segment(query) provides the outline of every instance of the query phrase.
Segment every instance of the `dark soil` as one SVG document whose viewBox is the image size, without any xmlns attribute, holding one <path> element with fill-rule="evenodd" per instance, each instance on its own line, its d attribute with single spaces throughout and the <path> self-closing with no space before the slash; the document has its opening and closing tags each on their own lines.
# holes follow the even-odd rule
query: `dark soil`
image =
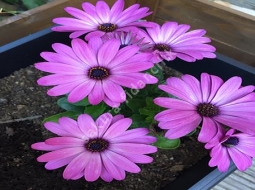
<svg viewBox="0 0 255 190">
<path fill-rule="evenodd" d="M 68 189 L 86 190 L 157 190 L 162 188 L 168 183 L 172 181 L 186 169 L 192 166 L 207 154 L 206 150 L 203 148 L 203 144 L 198 143 L 195 137 L 188 137 L 182 138 L 182 144 L 177 150 L 159 150 L 154 156 L 154 162 L 146 165 L 141 165 L 142 172 L 138 174 L 127 174 L 125 181 L 115 181 L 108 183 L 101 180 L 91 183 L 87 182 L 83 179 L 75 181 L 67 181 L 62 178 L 63 168 L 58 170 L 50 171 L 46 170 L 43 163 L 37 163 L 36 158 L 44 152 L 41 152 L 30 149 L 31 144 L 40 141 L 44 141 L 49 133 L 42 127 L 41 122 L 45 117 L 55 114 L 62 111 L 56 105 L 56 98 L 50 97 L 46 95 L 46 88 L 37 85 L 36 81 L 42 74 L 31 66 L 17 71 L 10 76 L 0 79 L 0 160 L 0 180 L 0 190 L 7 190 L 70 190 Z"/>
</svg>

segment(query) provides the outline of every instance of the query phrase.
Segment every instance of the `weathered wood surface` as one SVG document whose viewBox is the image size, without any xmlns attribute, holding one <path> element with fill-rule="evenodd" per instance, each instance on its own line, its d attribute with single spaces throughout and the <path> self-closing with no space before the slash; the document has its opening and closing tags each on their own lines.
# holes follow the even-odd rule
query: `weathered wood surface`
<svg viewBox="0 0 255 190">
<path fill-rule="evenodd" d="M 234 5 L 247 8 L 255 10 L 255 1 L 253 0 L 221 0 L 221 1 L 230 3 Z M 208 0 L 211 1 L 216 1 L 214 0 Z"/>
<path fill-rule="evenodd" d="M 230 10 L 229 8 L 218 5 L 212 2 L 207 2 L 203 0 L 195 0 L 191 1 L 183 0 L 160 0 L 154 17 L 154 21 L 158 23 L 162 23 L 166 21 L 176 21 L 180 23 L 185 23 L 191 25 L 192 29 L 203 28 L 207 30 L 207 34 L 206 35 L 212 39 L 212 44 L 216 46 L 217 52 L 223 54 L 232 58 L 250 65 L 255 66 L 255 18 L 253 17 L 234 10 Z"/>
</svg>

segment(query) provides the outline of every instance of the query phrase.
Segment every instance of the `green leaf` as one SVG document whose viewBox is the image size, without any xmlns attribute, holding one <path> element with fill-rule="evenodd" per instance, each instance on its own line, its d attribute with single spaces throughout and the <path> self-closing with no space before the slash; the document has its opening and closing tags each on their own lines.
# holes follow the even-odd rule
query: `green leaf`
<svg viewBox="0 0 255 190">
<path fill-rule="evenodd" d="M 186 135 L 187 136 L 191 136 L 197 132 L 197 129 L 194 129 L 193 131 Z"/>
<path fill-rule="evenodd" d="M 70 111 L 79 113 L 83 113 L 84 107 L 78 106 L 75 105 L 80 105 L 76 103 L 76 104 L 69 103 L 67 100 L 67 97 L 63 97 L 59 99 L 58 98 L 57 104 L 59 107 L 67 111 Z"/>
<path fill-rule="evenodd" d="M 40 6 L 47 3 L 49 1 L 47 0 L 22 0 L 22 2 L 27 9 L 32 9 L 36 7 Z"/>
<path fill-rule="evenodd" d="M 149 124 L 150 123 L 146 122 L 146 120 L 144 116 L 137 114 L 135 114 L 131 116 L 132 122 L 132 126 L 131 124 L 130 128 L 134 128 L 143 127 L 149 128 Z"/>
<path fill-rule="evenodd" d="M 164 77 L 162 65 L 161 67 L 159 64 L 155 64 L 152 68 L 148 70 L 148 73 L 158 78 L 159 80 L 159 81 L 163 79 Z"/>
<path fill-rule="evenodd" d="M 144 100 L 138 99 L 132 99 L 128 100 L 126 104 L 134 113 L 138 113 L 140 108 L 145 106 L 146 105 Z"/>
<path fill-rule="evenodd" d="M 74 103 L 73 104 L 73 105 L 78 106 L 85 106 L 83 107 L 90 105 L 89 100 L 88 102 L 88 98 L 84 98 L 84 99 L 78 102 Z"/>
<path fill-rule="evenodd" d="M 100 115 L 106 110 L 106 108 L 105 104 L 100 103 L 100 104 L 92 106 L 89 106 L 85 108 L 84 113 L 86 113 L 90 115 L 93 119 L 95 119 Z"/>
<path fill-rule="evenodd" d="M 156 142 L 153 144 L 159 148 L 164 149 L 175 149 L 179 147 L 180 143 L 180 139 L 168 139 L 162 136 L 157 136 L 157 142 Z"/>
<path fill-rule="evenodd" d="M 54 115 L 53 115 L 49 117 L 44 119 L 43 122 L 44 123 L 49 121 L 54 122 L 58 122 L 59 118 L 63 117 L 67 117 L 75 119 L 77 119 L 77 118 L 79 114 L 75 113 L 76 112 L 66 111 L 68 112 L 64 112 Z"/>
<path fill-rule="evenodd" d="M 155 105 L 153 99 L 154 98 L 148 97 L 146 99 L 146 105 L 150 107 L 154 107 Z"/>
</svg>

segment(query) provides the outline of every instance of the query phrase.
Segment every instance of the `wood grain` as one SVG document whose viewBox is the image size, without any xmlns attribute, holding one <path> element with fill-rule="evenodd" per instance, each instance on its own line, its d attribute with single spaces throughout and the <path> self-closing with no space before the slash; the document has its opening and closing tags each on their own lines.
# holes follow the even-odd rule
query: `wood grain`
<svg viewBox="0 0 255 190">
<path fill-rule="evenodd" d="M 180 23 L 185 23 L 191 25 L 192 29 L 204 28 L 208 31 L 206 35 L 212 39 L 212 44 L 217 47 L 217 52 L 223 54 L 232 58 L 250 65 L 255 66 L 255 18 L 249 15 L 244 14 L 234 10 L 228 10 L 227 6 L 224 8 L 209 2 L 207 3 L 201 0 L 185 1 L 187 0 L 160 0 L 155 16 L 154 21 L 158 23 L 162 23 L 166 21 L 176 21 Z"/>
</svg>

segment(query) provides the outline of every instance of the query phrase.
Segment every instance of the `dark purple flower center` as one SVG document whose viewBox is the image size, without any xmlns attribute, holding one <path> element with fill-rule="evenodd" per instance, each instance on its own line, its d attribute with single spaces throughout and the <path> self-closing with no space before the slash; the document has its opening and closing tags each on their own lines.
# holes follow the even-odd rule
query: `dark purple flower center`
<svg viewBox="0 0 255 190">
<path fill-rule="evenodd" d="M 121 49 L 128 46 L 128 44 L 121 44 L 119 49 Z"/>
<path fill-rule="evenodd" d="M 105 150 L 109 147 L 109 142 L 103 139 L 99 138 L 94 138 L 96 139 L 91 139 L 85 144 L 85 148 L 89 151 L 94 152 L 101 152 Z"/>
<path fill-rule="evenodd" d="M 219 109 L 215 106 L 209 103 L 200 103 L 197 107 L 197 111 L 201 116 L 208 117 L 213 117 L 218 115 L 219 113 Z"/>
<path fill-rule="evenodd" d="M 239 141 L 240 140 L 236 137 L 232 137 L 228 138 L 225 142 L 222 143 L 223 146 L 228 147 L 232 147 L 238 145 Z"/>
<path fill-rule="evenodd" d="M 117 29 L 117 26 L 115 24 L 109 23 L 105 23 L 103 24 L 102 24 L 98 26 L 98 30 L 100 30 L 104 32 L 112 32 Z"/>
<path fill-rule="evenodd" d="M 170 51 L 170 49 L 169 45 L 165 44 L 164 44 L 158 43 L 160 44 L 155 44 L 153 48 L 153 50 L 157 50 L 161 52 L 168 51 Z"/>
<path fill-rule="evenodd" d="M 101 80 L 109 76 L 110 74 L 109 70 L 106 68 L 98 66 L 99 67 L 94 67 L 89 70 L 88 73 L 89 78 L 97 80 Z"/>
</svg>

